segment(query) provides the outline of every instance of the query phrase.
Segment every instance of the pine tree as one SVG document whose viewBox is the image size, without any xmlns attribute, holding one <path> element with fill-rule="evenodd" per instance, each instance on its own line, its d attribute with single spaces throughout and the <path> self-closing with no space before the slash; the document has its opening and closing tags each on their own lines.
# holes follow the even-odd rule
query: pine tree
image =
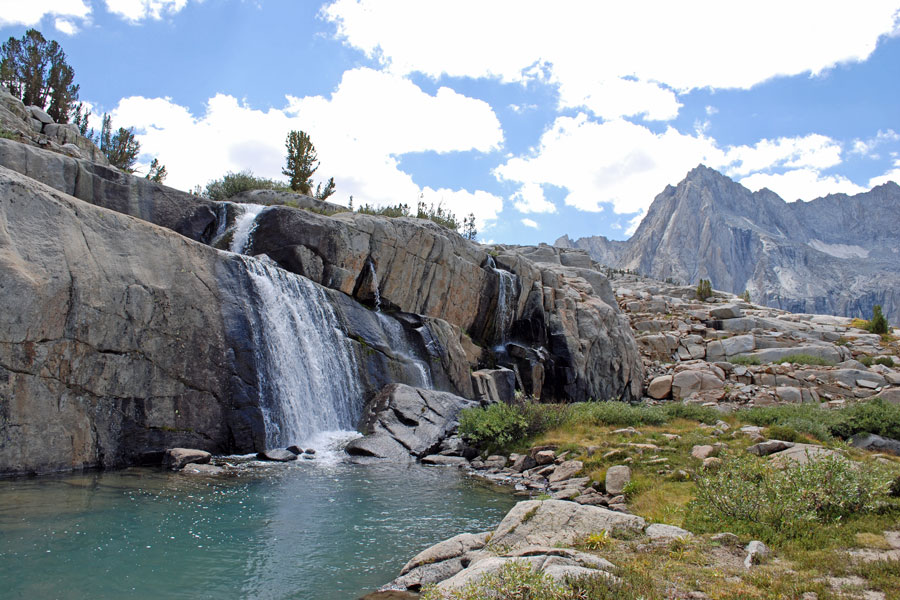
<svg viewBox="0 0 900 600">
<path fill-rule="evenodd" d="M 333 177 L 328 179 L 328 182 L 323 189 L 321 183 L 317 185 L 315 197 L 320 200 L 324 201 L 334 193 L 335 189 L 335 185 Z"/>
<path fill-rule="evenodd" d="M 25 105 L 34 105 L 47 110 L 48 114 L 58 123 L 67 123 L 78 99 L 79 86 L 74 83 L 74 69 L 67 64 L 65 53 L 56 41 L 47 41 L 40 32 L 30 28 L 21 39 L 10 37 L 0 48 L 0 84 L 6 87 L 11 94 L 22 100 Z"/>
<path fill-rule="evenodd" d="M 875 305 L 873 308 L 873 316 L 869 323 L 868 329 L 871 333 L 880 334 L 884 334 L 888 333 L 888 324 L 886 319 L 883 314 L 881 305 Z"/>
<path fill-rule="evenodd" d="M 462 234 L 466 239 L 474 241 L 478 233 L 475 224 L 475 220 L 474 213 L 470 213 L 464 220 L 463 225 L 463 232 Z"/>
<path fill-rule="evenodd" d="M 705 300 L 712 296 L 713 293 L 710 280 L 700 279 L 697 288 L 696 292 L 697 298 L 701 300 Z"/>
<path fill-rule="evenodd" d="M 289 133 L 286 139 L 286 146 L 287 152 L 286 165 L 281 174 L 288 176 L 291 189 L 306 195 L 310 195 L 312 186 L 312 176 L 318 168 L 317 154 L 308 134 L 302 131 L 293 130 Z"/>
<path fill-rule="evenodd" d="M 165 166 L 160 164 L 158 158 L 154 158 L 151 162 L 145 178 L 153 182 L 159 183 L 163 183 L 167 175 L 167 170 Z"/>
<path fill-rule="evenodd" d="M 120 128 L 114 133 L 112 132 L 111 117 L 107 114 L 103 114 L 102 127 L 99 137 L 95 142 L 108 159 L 110 164 L 130 174 L 135 172 L 134 166 L 140 151 L 140 143 L 136 140 L 133 128 Z"/>
</svg>

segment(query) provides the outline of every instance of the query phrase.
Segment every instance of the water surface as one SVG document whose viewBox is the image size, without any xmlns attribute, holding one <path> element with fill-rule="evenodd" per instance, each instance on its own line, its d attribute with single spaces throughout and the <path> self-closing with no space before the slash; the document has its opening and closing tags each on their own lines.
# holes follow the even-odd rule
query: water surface
<svg viewBox="0 0 900 600">
<path fill-rule="evenodd" d="M 485 531 L 494 527 L 515 501 L 510 495 L 467 478 L 454 469 L 387 465 L 356 465 L 318 461 L 279 465 L 229 478 L 210 478 L 143 469 L 0 481 L 0 598 L 174 598 L 353 599 L 391 580 L 408 559 L 426 546 L 457 533 Z"/>
</svg>

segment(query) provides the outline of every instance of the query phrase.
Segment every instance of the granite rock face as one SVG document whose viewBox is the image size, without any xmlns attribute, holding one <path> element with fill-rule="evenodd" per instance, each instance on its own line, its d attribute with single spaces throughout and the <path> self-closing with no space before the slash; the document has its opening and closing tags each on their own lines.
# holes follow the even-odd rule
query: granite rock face
<svg viewBox="0 0 900 600">
<path fill-rule="evenodd" d="M 567 236 L 557 241 L 559 246 L 584 248 L 597 260 L 614 267 L 636 270 L 650 277 L 695 285 L 700 278 L 709 279 L 715 289 L 739 294 L 748 289 L 754 302 L 794 312 L 815 313 L 871 318 L 873 305 L 880 304 L 890 323 L 900 323 L 900 186 L 892 181 L 857 195 L 834 194 L 807 202 L 786 202 L 768 189 L 753 192 L 712 169 L 700 165 L 675 187 L 669 186 L 656 197 L 633 237 L 625 242 L 611 242 L 599 236 L 570 240 Z"/>
</svg>

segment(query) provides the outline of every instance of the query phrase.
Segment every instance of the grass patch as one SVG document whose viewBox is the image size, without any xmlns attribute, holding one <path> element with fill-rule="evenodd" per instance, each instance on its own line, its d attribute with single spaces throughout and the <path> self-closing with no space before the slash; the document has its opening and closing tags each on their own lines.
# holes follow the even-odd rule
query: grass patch
<svg viewBox="0 0 900 600">
<path fill-rule="evenodd" d="M 817 356 L 807 354 L 799 353 L 797 354 L 792 354 L 784 357 L 777 362 L 782 363 L 787 362 L 787 363 L 807 365 L 822 366 L 833 366 L 835 363 Z"/>
<path fill-rule="evenodd" d="M 759 358 L 755 356 L 741 355 L 729 357 L 728 361 L 734 364 L 746 366 L 753 366 L 762 364 Z"/>
<path fill-rule="evenodd" d="M 7 130 L 1 127 L 0 128 L 0 139 L 4 139 L 17 140 L 19 136 L 13 132 Z"/>
</svg>

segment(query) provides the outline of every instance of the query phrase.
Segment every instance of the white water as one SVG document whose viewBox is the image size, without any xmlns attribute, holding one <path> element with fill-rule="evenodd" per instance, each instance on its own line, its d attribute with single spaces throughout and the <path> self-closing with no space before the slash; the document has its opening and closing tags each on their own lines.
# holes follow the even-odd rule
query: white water
<svg viewBox="0 0 900 600">
<path fill-rule="evenodd" d="M 379 312 L 377 315 L 391 345 L 391 351 L 395 357 L 413 370 L 418 380 L 410 385 L 427 389 L 432 389 L 433 385 L 429 367 L 426 362 L 416 358 L 416 352 L 409 342 L 404 326 L 397 320 Z"/>
<path fill-rule="evenodd" d="M 517 290 L 517 276 L 511 272 L 498 268 L 493 258 L 489 254 L 488 259 L 488 265 L 498 276 L 498 295 L 495 313 L 495 340 L 499 343 L 499 347 L 503 346 L 509 330 L 516 315 Z"/>
<path fill-rule="evenodd" d="M 229 248 L 230 251 L 238 254 L 243 254 L 254 230 L 256 226 L 256 219 L 261 212 L 268 207 L 261 205 L 247 203 L 233 206 L 240 206 L 243 212 L 237 217 L 233 230 L 233 234 L 231 244 Z"/>
<path fill-rule="evenodd" d="M 255 295 L 258 299 L 253 328 L 254 344 L 259 372 L 261 403 L 265 422 L 267 447 L 284 447 L 292 444 L 313 445 L 314 440 L 326 432 L 346 431 L 354 429 L 362 410 L 362 395 L 357 382 L 357 367 L 355 357 L 325 294 L 320 288 L 308 280 L 260 260 L 243 257 Z"/>
<path fill-rule="evenodd" d="M 381 307 L 381 299 L 377 275 L 374 264 L 371 260 L 367 263 L 370 270 L 373 282 L 375 301 L 375 310 L 380 313 Z"/>
</svg>

